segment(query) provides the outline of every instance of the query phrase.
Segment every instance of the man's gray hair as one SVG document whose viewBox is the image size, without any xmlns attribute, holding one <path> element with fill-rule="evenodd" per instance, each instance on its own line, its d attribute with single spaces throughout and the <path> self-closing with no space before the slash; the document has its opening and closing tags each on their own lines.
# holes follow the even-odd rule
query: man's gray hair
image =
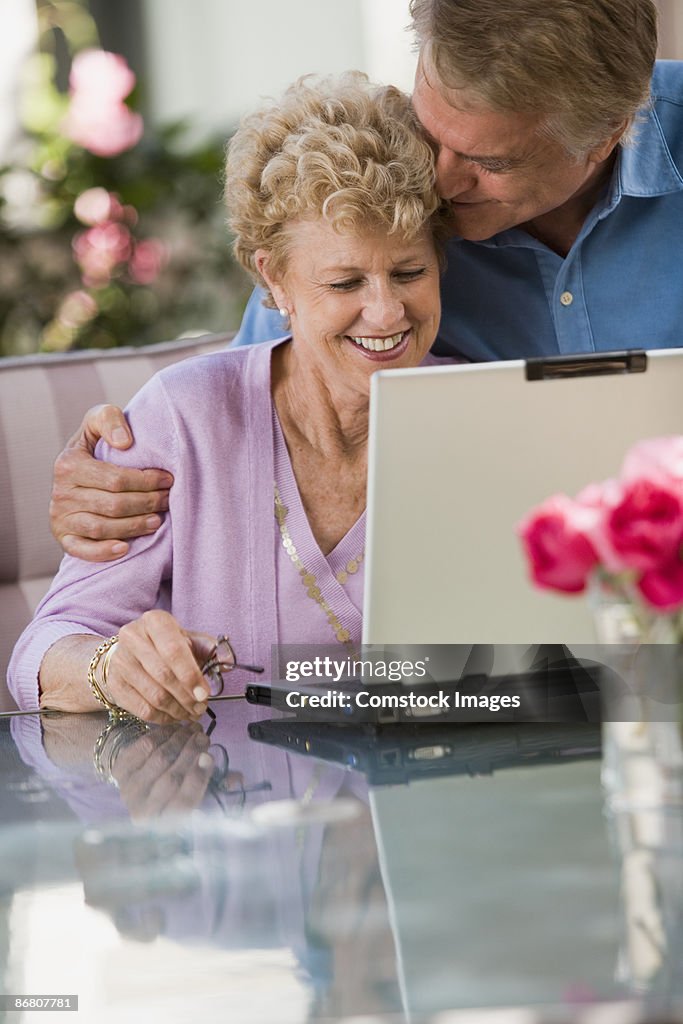
<svg viewBox="0 0 683 1024">
<path fill-rule="evenodd" d="M 501 112 L 535 113 L 541 117 L 541 129 L 578 157 L 610 139 L 625 124 L 624 142 L 640 108 L 647 104 L 657 45 L 657 12 L 653 0 L 411 0 L 410 9 L 419 46 L 441 85 L 448 89 L 462 89 L 491 109 Z"/>
</svg>

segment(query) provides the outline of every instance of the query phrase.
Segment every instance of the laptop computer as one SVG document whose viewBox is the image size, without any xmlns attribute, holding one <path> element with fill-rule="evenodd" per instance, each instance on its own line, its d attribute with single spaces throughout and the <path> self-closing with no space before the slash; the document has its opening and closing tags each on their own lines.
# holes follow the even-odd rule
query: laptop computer
<svg viewBox="0 0 683 1024">
<path fill-rule="evenodd" d="M 589 483 L 616 474 L 629 447 L 642 438 L 683 433 L 683 349 L 628 352 L 375 372 L 372 379 L 370 427 L 363 645 L 374 657 L 416 663 L 429 658 L 428 683 L 451 683 L 476 676 L 502 680 L 507 686 L 512 675 L 526 676 L 539 669 L 548 683 L 547 666 L 558 667 L 557 650 L 576 655 L 577 662 L 602 662 L 604 653 L 597 645 L 587 599 L 542 592 L 531 584 L 515 527 L 532 507 L 556 491 L 575 494 Z M 249 687 L 246 697 L 256 703 L 277 704 L 292 686 L 283 683 Z M 326 721 L 350 719 L 340 704 L 325 713 Z"/>
<path fill-rule="evenodd" d="M 249 723 L 248 730 L 251 739 L 324 762 L 337 764 L 349 770 L 362 773 L 370 786 L 405 785 L 446 775 L 487 776 L 508 768 L 521 768 L 599 758 L 601 753 L 600 726 L 594 723 L 472 724 L 468 730 L 455 730 L 447 725 L 393 725 L 377 731 L 361 726 L 302 721 L 282 718 Z"/>
<path fill-rule="evenodd" d="M 596 639 L 587 600 L 539 590 L 531 584 L 515 527 L 534 506 L 557 491 L 574 495 L 589 483 L 617 475 L 628 447 L 644 438 L 683 433 L 683 350 L 676 349 L 422 368 L 377 372 L 372 376 L 369 450 L 368 518 L 365 565 L 364 643 L 412 649 L 427 644 L 494 645 L 491 672 L 510 672 L 527 644 L 594 644 Z M 451 672 L 446 656 L 443 679 Z"/>
</svg>

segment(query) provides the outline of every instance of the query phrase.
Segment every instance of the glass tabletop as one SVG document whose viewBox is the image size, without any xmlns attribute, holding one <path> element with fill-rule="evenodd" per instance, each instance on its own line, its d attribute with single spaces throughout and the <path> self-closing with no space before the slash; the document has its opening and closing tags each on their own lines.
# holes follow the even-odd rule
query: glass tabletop
<svg viewBox="0 0 683 1024">
<path fill-rule="evenodd" d="M 466 1020 L 470 1008 L 559 1007 L 571 1018 L 593 1004 L 644 999 L 667 1005 L 681 996 L 683 808 L 674 790 L 627 789 L 629 765 L 656 772 L 648 752 L 588 722 L 380 728 L 293 721 L 267 709 L 234 702 L 216 705 L 216 723 L 162 728 L 109 722 L 106 716 L 47 713 L 0 719 L 0 974 L 4 994 L 77 996 L 80 1021 L 206 1021 L 283 1022 L 349 1020 L 397 1021 Z M 9 1020 L 43 1020 L 31 1006 L 9 1013 Z"/>
</svg>

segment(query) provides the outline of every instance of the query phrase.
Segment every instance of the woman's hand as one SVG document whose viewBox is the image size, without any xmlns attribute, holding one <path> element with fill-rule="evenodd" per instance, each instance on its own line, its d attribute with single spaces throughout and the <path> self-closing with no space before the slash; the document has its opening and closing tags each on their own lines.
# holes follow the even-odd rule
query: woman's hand
<svg viewBox="0 0 683 1024">
<path fill-rule="evenodd" d="M 110 658 L 106 691 L 117 705 L 144 720 L 164 724 L 177 721 L 195 720 L 206 712 L 206 702 L 210 694 L 208 683 L 201 670 L 215 643 L 215 636 L 185 630 L 168 611 L 153 610 L 121 628 L 118 641 Z"/>
</svg>

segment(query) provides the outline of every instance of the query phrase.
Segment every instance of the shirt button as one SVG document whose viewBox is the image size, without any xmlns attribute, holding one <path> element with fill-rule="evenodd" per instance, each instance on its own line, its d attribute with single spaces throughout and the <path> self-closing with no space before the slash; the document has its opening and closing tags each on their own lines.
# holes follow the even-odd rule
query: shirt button
<svg viewBox="0 0 683 1024">
<path fill-rule="evenodd" d="M 564 291 L 560 297 L 560 301 L 563 306 L 568 306 L 572 304 L 573 300 L 573 294 L 568 291 Z"/>
</svg>

